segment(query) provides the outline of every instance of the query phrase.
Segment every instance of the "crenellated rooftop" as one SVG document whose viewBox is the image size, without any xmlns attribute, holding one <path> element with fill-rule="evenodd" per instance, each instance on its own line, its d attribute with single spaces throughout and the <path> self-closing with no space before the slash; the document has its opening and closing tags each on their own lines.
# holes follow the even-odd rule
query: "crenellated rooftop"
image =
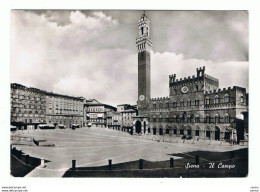
<svg viewBox="0 0 260 192">
<path fill-rule="evenodd" d="M 216 82 L 217 84 L 219 81 L 218 79 L 206 74 L 205 73 L 205 66 L 198 68 L 196 68 L 197 74 L 196 76 L 194 75 L 178 79 L 176 79 L 176 74 L 169 75 L 169 85 L 171 86 L 175 83 L 189 83 L 190 81 L 203 80 L 201 79 L 206 78 Z"/>
<path fill-rule="evenodd" d="M 220 89 L 215 90 L 205 91 L 205 94 L 208 94 L 221 93 L 225 92 L 234 91 L 238 89 L 246 89 L 241 87 L 235 86 L 234 85 L 231 89 L 231 87 Z"/>
<path fill-rule="evenodd" d="M 152 101 L 167 100 L 169 100 L 169 97 L 159 97 L 155 98 L 151 98 Z"/>
</svg>

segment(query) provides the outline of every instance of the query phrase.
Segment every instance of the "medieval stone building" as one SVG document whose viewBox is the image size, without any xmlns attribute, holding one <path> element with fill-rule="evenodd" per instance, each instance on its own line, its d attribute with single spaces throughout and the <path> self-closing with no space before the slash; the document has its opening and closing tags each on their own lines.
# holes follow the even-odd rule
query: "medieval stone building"
<svg viewBox="0 0 260 192">
<path fill-rule="evenodd" d="M 178 136 L 182 137 L 184 135 L 189 136 L 195 139 L 226 140 L 233 140 L 235 141 L 244 139 L 244 130 L 243 113 L 247 111 L 246 89 L 241 87 L 236 86 L 225 89 L 219 89 L 219 80 L 205 73 L 205 67 L 197 68 L 196 75 L 190 76 L 184 78 L 176 79 L 176 74 L 169 76 L 169 96 L 161 98 L 151 98 L 151 87 L 150 54 L 152 45 L 152 41 L 150 37 L 150 22 L 144 13 L 138 23 L 139 36 L 136 41 L 138 52 L 138 116 L 134 117 L 133 126 L 133 134 L 144 134 Z"/>
</svg>

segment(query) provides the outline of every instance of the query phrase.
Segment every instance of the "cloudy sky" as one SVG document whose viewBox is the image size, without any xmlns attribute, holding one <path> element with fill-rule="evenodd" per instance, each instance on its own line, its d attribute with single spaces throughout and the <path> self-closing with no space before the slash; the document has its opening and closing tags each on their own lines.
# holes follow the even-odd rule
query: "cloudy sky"
<svg viewBox="0 0 260 192">
<path fill-rule="evenodd" d="M 135 45 L 135 40 L 138 34 L 137 23 L 143 11 L 106 11 L 94 10 L 90 11 L 62 10 L 29 10 L 25 11 L 19 10 L 13 10 L 11 14 L 11 82 L 25 85 L 59 93 L 88 98 L 95 98 L 101 102 L 113 105 L 125 103 L 136 104 L 137 98 L 137 49 Z M 220 88 L 236 85 L 248 88 L 248 13 L 244 11 L 146 11 L 151 23 L 151 35 L 153 42 L 153 51 L 151 56 L 152 90 L 152 97 L 168 96 L 168 78 L 170 74 L 176 74 L 180 78 L 195 75 L 197 67 L 206 66 L 206 73 L 220 79 Z"/>
</svg>

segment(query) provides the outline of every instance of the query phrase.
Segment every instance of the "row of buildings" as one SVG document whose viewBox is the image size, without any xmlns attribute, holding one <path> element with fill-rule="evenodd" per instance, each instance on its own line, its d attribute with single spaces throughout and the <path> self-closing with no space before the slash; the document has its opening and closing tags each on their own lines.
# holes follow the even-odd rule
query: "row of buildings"
<svg viewBox="0 0 260 192">
<path fill-rule="evenodd" d="M 132 117 L 137 114 L 136 106 L 132 106 L 128 104 L 118 105 L 117 108 L 106 104 L 101 103 L 94 99 L 86 99 L 83 97 L 75 97 L 46 91 L 35 88 L 25 86 L 14 82 L 11 86 L 11 125 L 21 129 L 54 128 L 69 128 L 89 126 L 93 126 L 103 128 L 108 128 L 120 130 L 127 130 L 133 127 L 132 123 L 133 119 Z"/>
</svg>

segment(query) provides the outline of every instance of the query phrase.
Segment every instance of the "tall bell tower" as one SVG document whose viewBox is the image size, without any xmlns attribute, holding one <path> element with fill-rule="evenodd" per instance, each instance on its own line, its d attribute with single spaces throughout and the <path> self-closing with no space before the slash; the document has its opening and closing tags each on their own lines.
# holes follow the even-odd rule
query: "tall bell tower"
<svg viewBox="0 0 260 192">
<path fill-rule="evenodd" d="M 150 54 L 152 49 L 152 41 L 150 37 L 150 22 L 147 16 L 144 11 L 141 17 L 141 18 L 138 23 L 138 30 L 139 34 L 137 38 L 136 39 L 136 45 L 138 49 L 138 108 L 140 109 L 145 108 L 145 106 L 149 101 L 151 97 L 151 68 L 150 66 L 151 58 Z"/>
</svg>

